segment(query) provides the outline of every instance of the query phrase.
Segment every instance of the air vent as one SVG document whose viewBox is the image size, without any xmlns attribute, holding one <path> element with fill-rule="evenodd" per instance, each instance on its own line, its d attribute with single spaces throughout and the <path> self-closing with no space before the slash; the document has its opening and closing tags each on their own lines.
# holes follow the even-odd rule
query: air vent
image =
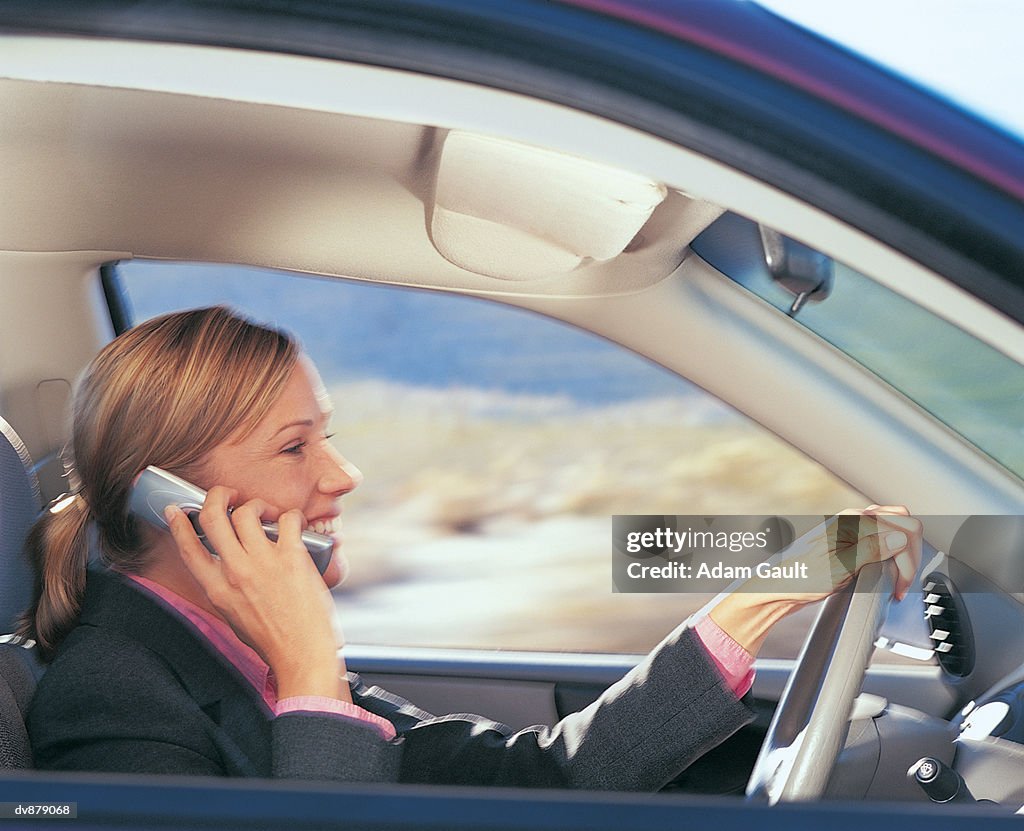
<svg viewBox="0 0 1024 831">
<path fill-rule="evenodd" d="M 923 597 L 925 609 L 925 618 L 928 625 L 935 655 L 941 667 L 951 675 L 962 677 L 969 675 L 974 668 L 974 650 L 973 635 L 966 609 L 949 578 L 933 572 L 923 580 Z"/>
</svg>

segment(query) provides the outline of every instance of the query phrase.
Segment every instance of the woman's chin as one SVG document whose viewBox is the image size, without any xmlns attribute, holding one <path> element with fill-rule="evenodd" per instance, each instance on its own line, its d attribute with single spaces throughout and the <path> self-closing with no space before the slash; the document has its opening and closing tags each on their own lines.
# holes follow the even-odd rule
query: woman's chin
<svg viewBox="0 0 1024 831">
<path fill-rule="evenodd" d="M 324 582 L 327 587 L 332 589 L 342 584 L 348 575 L 348 562 L 344 553 L 341 549 L 340 544 L 336 544 L 329 563 L 322 576 Z"/>
</svg>

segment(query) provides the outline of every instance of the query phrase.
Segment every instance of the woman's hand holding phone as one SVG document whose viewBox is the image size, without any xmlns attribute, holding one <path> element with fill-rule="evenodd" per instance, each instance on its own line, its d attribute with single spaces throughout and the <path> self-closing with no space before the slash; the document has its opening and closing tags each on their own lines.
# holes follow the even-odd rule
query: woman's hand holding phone
<svg viewBox="0 0 1024 831">
<path fill-rule="evenodd" d="M 341 680 L 344 670 L 338 658 L 336 638 L 323 596 L 329 593 L 300 538 L 306 520 L 298 510 L 288 511 L 278 516 L 279 538 L 276 543 L 267 538 L 259 522 L 277 509 L 256 498 L 227 511 L 237 497 L 237 491 L 218 485 L 209 490 L 199 516 L 199 524 L 219 555 L 219 559 L 210 556 L 185 514 L 177 507 L 168 508 L 165 516 L 183 562 L 213 605 L 242 641 L 254 649 L 273 670 L 279 700 L 298 695 L 317 695 L 351 701 L 348 685 Z"/>
</svg>

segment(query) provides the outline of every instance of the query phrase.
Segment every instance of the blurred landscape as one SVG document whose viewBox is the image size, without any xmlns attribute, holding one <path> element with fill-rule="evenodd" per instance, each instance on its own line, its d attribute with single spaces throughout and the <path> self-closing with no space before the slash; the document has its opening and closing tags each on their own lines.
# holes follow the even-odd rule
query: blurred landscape
<svg viewBox="0 0 1024 831">
<path fill-rule="evenodd" d="M 360 489 L 346 498 L 344 525 L 351 577 L 336 594 L 347 637 L 353 643 L 573 651 L 646 652 L 711 596 L 688 594 L 613 594 L 611 582 L 611 516 L 616 513 L 765 513 L 818 514 L 864 503 L 864 498 L 775 438 L 718 404 L 678 397 L 582 407 L 567 398 L 494 394 L 475 389 L 436 390 L 365 381 L 334 387 L 336 444 L 367 476 Z M 795 657 L 812 612 L 783 621 L 765 646 L 764 657 Z"/>
</svg>

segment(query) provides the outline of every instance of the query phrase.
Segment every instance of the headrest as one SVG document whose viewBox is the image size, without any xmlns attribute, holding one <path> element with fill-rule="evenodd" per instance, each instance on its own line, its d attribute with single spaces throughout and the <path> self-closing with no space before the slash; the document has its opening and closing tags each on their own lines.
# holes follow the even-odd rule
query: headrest
<svg viewBox="0 0 1024 831">
<path fill-rule="evenodd" d="M 29 530 L 41 510 L 41 498 L 38 483 L 31 459 L 22 441 L 8 423 L 0 417 L 0 633 L 12 632 L 18 617 L 31 603 L 33 575 L 25 550 L 25 541 Z"/>
</svg>

